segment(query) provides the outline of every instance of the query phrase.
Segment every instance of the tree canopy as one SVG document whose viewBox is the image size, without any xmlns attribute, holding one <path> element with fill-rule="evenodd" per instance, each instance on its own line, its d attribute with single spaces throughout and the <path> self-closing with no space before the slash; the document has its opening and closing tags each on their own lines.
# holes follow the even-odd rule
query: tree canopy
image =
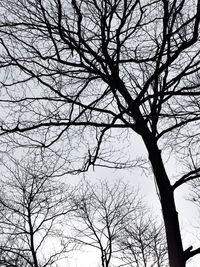
<svg viewBox="0 0 200 267">
<path fill-rule="evenodd" d="M 1 126 L 2 148 L 9 149 L 10 145 L 18 146 L 39 147 L 46 152 L 53 151 L 68 163 L 67 172 L 87 171 L 90 165 L 100 165 L 121 168 L 135 165 L 139 162 L 134 160 L 134 154 L 124 157 L 114 153 L 117 148 L 113 147 L 113 137 L 118 133 L 118 140 L 122 142 L 126 135 L 134 133 L 140 136 L 146 148 L 158 188 L 165 225 L 168 247 L 170 267 L 183 267 L 188 259 L 200 251 L 189 249 L 185 251 L 183 249 L 173 191 L 184 183 L 199 177 L 198 152 L 196 148 L 199 142 L 199 94 L 199 70 L 200 66 L 199 47 L 200 1 L 194 0 L 157 0 L 153 1 L 127 0 L 105 0 L 101 1 L 87 0 L 37 0 L 17 1 L 9 0 L 0 4 L 1 14 L 0 20 L 1 48 L 0 64 L 1 72 Z M 162 152 L 169 147 L 182 161 L 183 175 L 177 174 L 176 182 L 172 182 L 166 171 Z"/>
</svg>

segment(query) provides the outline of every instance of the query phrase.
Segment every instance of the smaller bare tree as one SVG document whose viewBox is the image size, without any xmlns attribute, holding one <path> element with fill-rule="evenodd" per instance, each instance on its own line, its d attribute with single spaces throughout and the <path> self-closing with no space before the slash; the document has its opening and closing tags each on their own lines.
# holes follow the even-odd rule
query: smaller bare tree
<svg viewBox="0 0 200 267">
<path fill-rule="evenodd" d="M 62 231 L 60 227 L 60 222 L 68 212 L 72 209 L 68 204 L 69 192 L 64 184 L 59 183 L 57 179 L 54 179 L 56 168 L 53 166 L 45 165 L 43 161 L 39 161 L 36 156 L 29 158 L 29 163 L 12 159 L 13 166 L 11 167 L 4 165 L 8 171 L 8 175 L 4 175 L 4 177 L 1 181 L 2 187 L 0 197 L 0 227 L 1 231 L 0 254 L 0 260 L 1 266 L 23 266 L 40 267 L 55 266 L 56 262 L 67 256 L 67 252 L 72 249 L 69 243 L 62 242 Z M 53 247 L 52 243 L 56 244 Z"/>
<path fill-rule="evenodd" d="M 132 222 L 132 224 L 125 227 L 119 240 L 119 246 L 121 249 L 121 256 L 120 258 L 123 263 L 122 265 L 136 267 L 161 267 L 168 266 L 167 249 L 164 227 L 163 225 L 159 225 L 153 217 L 153 216 L 148 214 L 151 212 L 142 208 L 140 216 Z"/>
<path fill-rule="evenodd" d="M 117 239 L 125 225 L 130 222 L 130 215 L 134 213 L 136 215 L 140 207 L 140 203 L 136 192 L 131 192 L 125 184 L 121 182 L 117 182 L 111 185 L 104 181 L 94 184 L 92 184 L 86 181 L 79 185 L 78 189 L 73 199 L 73 205 L 77 208 L 74 213 L 71 224 L 74 231 L 74 241 L 80 244 L 90 246 L 100 251 L 101 257 L 101 263 L 102 267 L 106 267 L 110 266 L 112 256 L 116 254 L 118 251 L 116 244 Z"/>
<path fill-rule="evenodd" d="M 154 265 L 144 265 L 148 259 L 155 264 L 154 266 L 164 266 L 160 264 L 167 258 L 167 253 L 165 240 L 163 231 L 159 226 L 158 229 L 154 221 L 144 221 L 144 215 L 147 210 L 139 197 L 138 191 L 131 191 L 130 186 L 119 181 L 112 184 L 101 180 L 101 182 L 94 184 L 87 182 L 81 184 L 73 199 L 73 203 L 76 207 L 71 224 L 75 234 L 73 238 L 75 242 L 95 248 L 100 251 L 102 267 L 108 267 L 116 263 L 124 265 L 129 264 L 138 263 L 137 267 L 145 266 L 152 266 Z M 135 243 L 135 247 L 131 246 L 131 241 Z M 131 253 L 131 249 L 135 249 L 135 254 Z M 142 253 L 147 253 L 147 255 L 143 255 L 142 259 Z M 144 243 L 146 247 L 143 249 Z M 127 259 L 124 260 L 124 255 Z M 136 246 L 138 246 L 137 251 L 136 250 Z"/>
</svg>

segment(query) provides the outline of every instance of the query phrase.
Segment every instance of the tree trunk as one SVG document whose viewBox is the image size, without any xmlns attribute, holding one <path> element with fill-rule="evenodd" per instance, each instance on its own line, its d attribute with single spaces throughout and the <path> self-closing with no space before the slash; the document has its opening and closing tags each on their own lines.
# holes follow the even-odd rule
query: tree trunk
<svg viewBox="0 0 200 267">
<path fill-rule="evenodd" d="M 133 129 L 136 132 L 141 136 L 147 149 L 155 178 L 158 187 L 163 216 L 165 227 L 168 250 L 169 262 L 170 267 L 185 267 L 185 258 L 180 231 L 178 215 L 175 204 L 174 197 L 174 193 L 164 166 L 160 151 L 157 145 L 157 141 L 156 139 L 149 129 L 139 109 L 126 89 L 122 81 L 115 76 L 115 85 L 128 104 L 130 110 L 135 121 Z"/>
<path fill-rule="evenodd" d="M 142 137 L 148 151 L 149 155 L 149 159 L 151 163 L 158 188 L 160 196 L 160 200 L 162 208 L 163 215 L 166 232 L 166 234 L 168 249 L 169 261 L 170 267 L 185 267 L 185 260 L 182 242 L 180 231 L 178 216 L 176 209 L 174 198 L 174 193 L 168 177 L 164 167 L 163 161 L 161 157 L 161 153 L 157 145 L 156 139 L 155 139 L 147 128 L 143 133 Z"/>
</svg>

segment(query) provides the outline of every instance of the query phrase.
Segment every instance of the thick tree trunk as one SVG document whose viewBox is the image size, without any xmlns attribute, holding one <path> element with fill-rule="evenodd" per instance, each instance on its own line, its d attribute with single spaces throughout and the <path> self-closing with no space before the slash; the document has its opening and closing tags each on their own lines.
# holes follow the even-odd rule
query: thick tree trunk
<svg viewBox="0 0 200 267">
<path fill-rule="evenodd" d="M 149 159 L 151 163 L 158 188 L 159 192 L 163 215 L 166 232 L 166 234 L 168 249 L 169 261 L 170 267 L 185 267 L 185 260 L 180 231 L 178 216 L 176 209 L 174 198 L 174 193 L 165 169 L 164 166 L 160 151 L 158 148 L 157 143 L 154 137 L 153 138 L 151 134 L 148 130 L 143 133 L 142 137 L 148 151 L 149 155 Z"/>
<path fill-rule="evenodd" d="M 170 267 L 185 267 L 185 255 L 183 249 L 182 241 L 180 231 L 178 215 L 175 204 L 174 197 L 174 193 L 164 166 L 160 151 L 157 145 L 157 140 L 151 132 L 148 127 L 143 116 L 137 106 L 137 102 L 134 102 L 132 98 L 126 89 L 122 81 L 115 76 L 114 82 L 115 81 L 114 87 L 119 88 L 119 91 L 124 98 L 128 104 L 130 111 L 133 115 L 135 122 L 133 130 L 139 134 L 142 138 L 149 154 L 149 159 L 152 165 L 153 170 L 155 178 L 159 191 L 162 210 L 165 227 L 168 248 L 169 262 Z"/>
</svg>

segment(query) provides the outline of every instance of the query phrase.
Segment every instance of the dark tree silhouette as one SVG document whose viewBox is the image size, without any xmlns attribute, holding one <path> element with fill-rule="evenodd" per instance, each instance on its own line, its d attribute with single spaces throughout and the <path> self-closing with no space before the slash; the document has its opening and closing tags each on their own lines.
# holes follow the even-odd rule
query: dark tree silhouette
<svg viewBox="0 0 200 267">
<path fill-rule="evenodd" d="M 77 208 L 70 215 L 72 221 L 71 226 L 72 234 L 74 242 L 86 246 L 90 246 L 100 252 L 101 262 L 101 266 L 104 267 L 116 266 L 124 266 L 151 267 L 155 266 L 162 267 L 166 266 L 167 258 L 166 241 L 162 227 L 156 225 L 154 220 L 149 216 L 150 212 L 139 197 L 138 191 L 133 191 L 129 185 L 119 181 L 113 183 L 109 183 L 105 181 L 101 181 L 96 183 L 90 183 L 84 180 L 79 186 L 72 199 L 72 205 Z"/>
<path fill-rule="evenodd" d="M 139 212 L 141 212 L 139 217 L 131 224 L 125 227 L 119 240 L 119 245 L 121 253 L 122 254 L 121 259 L 125 266 L 148 267 L 163 267 L 167 266 L 168 259 L 167 258 L 167 251 L 165 235 L 163 226 L 158 224 L 153 216 L 148 214 L 150 213 L 144 209 Z"/>
<path fill-rule="evenodd" d="M 13 160 L 14 166 L 9 168 L 7 165 L 8 175 L 3 179 L 1 179 L 0 206 L 0 232 L 1 236 L 0 247 L 0 265 L 18 267 L 22 266 L 33 267 L 39 267 L 56 266 L 58 261 L 67 257 L 69 251 L 75 246 L 61 242 L 62 238 L 62 229 L 60 225 L 66 214 L 72 210 L 68 203 L 69 194 L 67 195 L 66 187 L 53 179 L 54 169 L 51 165 L 47 167 L 32 157 L 28 163 Z M 49 246 L 52 241 L 55 243 L 54 247 Z"/>
<path fill-rule="evenodd" d="M 198 142 L 199 124 L 200 115 L 199 110 L 199 36 L 200 0 L 157 0 L 153 1 L 127 0 L 81 0 L 32 0 L 22 1 L 7 0 L 0 3 L 1 15 L 0 21 L 1 43 L 1 103 L 3 111 L 1 115 L 1 135 L 3 139 L 2 146 L 9 146 L 11 142 L 17 146 L 33 145 L 56 151 L 60 144 L 69 160 L 68 172 L 87 170 L 90 165 L 101 165 L 120 168 L 130 166 L 133 162 L 128 163 L 114 154 L 109 143 L 118 128 L 121 140 L 123 131 L 139 135 L 145 145 L 159 192 L 166 232 L 170 267 L 183 267 L 188 259 L 200 251 L 189 248 L 184 251 L 179 227 L 179 221 L 174 198 L 174 191 L 186 182 L 198 176 L 200 168 L 197 164 L 190 170 L 184 169 L 183 176 L 177 175 L 177 180 L 172 182 L 166 171 L 162 153 L 168 147 L 182 157 L 187 157 Z M 192 158 L 199 157 L 193 151 Z M 75 162 L 81 162 L 81 167 Z"/>
<path fill-rule="evenodd" d="M 71 226 L 74 242 L 84 245 L 90 246 L 98 250 L 101 256 L 101 267 L 107 267 L 111 266 L 112 259 L 115 258 L 119 251 L 119 247 L 117 245 L 117 241 L 123 230 L 134 219 L 138 216 L 142 208 L 143 208 L 139 200 L 137 192 L 134 192 L 128 189 L 128 186 L 119 181 L 112 184 L 110 184 L 105 181 L 101 181 L 95 184 L 90 183 L 84 180 L 79 186 L 72 199 L 72 206 L 77 207 L 71 217 L 72 221 Z"/>
</svg>

